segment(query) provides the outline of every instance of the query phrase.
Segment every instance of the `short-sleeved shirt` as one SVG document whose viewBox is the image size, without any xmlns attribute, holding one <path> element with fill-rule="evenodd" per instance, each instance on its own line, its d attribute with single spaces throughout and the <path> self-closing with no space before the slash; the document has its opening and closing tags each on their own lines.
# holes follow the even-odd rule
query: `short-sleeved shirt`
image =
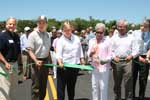
<svg viewBox="0 0 150 100">
<path fill-rule="evenodd" d="M 0 35 L 0 51 L 4 57 L 7 61 L 16 61 L 18 57 L 19 54 L 21 54 L 20 42 L 20 38 L 16 33 L 12 33 L 8 31 L 5 32 Z"/>
<path fill-rule="evenodd" d="M 71 39 L 66 38 L 64 35 L 61 36 L 57 43 L 56 50 L 56 58 L 58 59 L 62 59 L 63 63 L 79 64 L 80 62 L 80 58 L 83 58 L 83 53 L 79 37 L 76 36 L 72 34 L 71 37 Z"/>
<path fill-rule="evenodd" d="M 31 49 L 34 53 L 37 58 L 44 58 L 48 57 L 50 49 L 51 44 L 50 37 L 48 33 L 49 32 L 45 32 L 33 31 L 28 37 L 27 49 Z"/>
</svg>

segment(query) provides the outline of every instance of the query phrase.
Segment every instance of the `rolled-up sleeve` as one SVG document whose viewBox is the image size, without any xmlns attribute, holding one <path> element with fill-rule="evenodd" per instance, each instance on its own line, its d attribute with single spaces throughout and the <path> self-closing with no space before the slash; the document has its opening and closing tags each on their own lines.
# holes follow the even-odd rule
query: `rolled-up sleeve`
<svg viewBox="0 0 150 100">
<path fill-rule="evenodd" d="M 62 59 L 63 57 L 62 58 L 63 48 L 63 43 L 60 38 L 57 42 L 56 47 L 56 58 L 58 59 Z"/>
<path fill-rule="evenodd" d="M 83 58 L 84 57 L 82 47 L 80 42 L 79 41 L 79 45 L 80 53 L 80 58 Z"/>
</svg>

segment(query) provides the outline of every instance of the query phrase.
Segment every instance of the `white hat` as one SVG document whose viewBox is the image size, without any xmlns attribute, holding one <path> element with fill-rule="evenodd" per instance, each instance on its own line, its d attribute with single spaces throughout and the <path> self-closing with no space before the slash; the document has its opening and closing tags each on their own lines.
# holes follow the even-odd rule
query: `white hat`
<svg viewBox="0 0 150 100">
<path fill-rule="evenodd" d="M 31 30 L 30 27 L 28 27 L 28 26 L 24 28 L 25 33 L 26 32 Z"/>
<path fill-rule="evenodd" d="M 62 30 L 60 29 L 56 31 L 59 33 L 62 33 Z"/>
</svg>

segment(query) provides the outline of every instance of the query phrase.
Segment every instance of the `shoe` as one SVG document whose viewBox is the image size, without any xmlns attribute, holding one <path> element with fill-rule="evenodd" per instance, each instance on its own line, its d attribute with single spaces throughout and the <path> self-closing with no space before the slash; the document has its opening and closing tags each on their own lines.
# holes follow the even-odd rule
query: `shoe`
<svg viewBox="0 0 150 100">
<path fill-rule="evenodd" d="M 139 99 L 137 100 L 144 100 L 144 97 L 139 97 Z"/>
</svg>

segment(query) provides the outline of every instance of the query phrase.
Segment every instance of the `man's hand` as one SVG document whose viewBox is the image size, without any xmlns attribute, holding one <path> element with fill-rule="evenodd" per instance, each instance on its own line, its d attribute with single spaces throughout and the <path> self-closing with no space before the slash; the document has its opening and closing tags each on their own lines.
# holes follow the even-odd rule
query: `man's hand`
<svg viewBox="0 0 150 100">
<path fill-rule="evenodd" d="M 146 63 L 146 59 L 140 56 L 139 57 L 139 61 L 143 63 Z"/>
<path fill-rule="evenodd" d="M 115 57 L 112 59 L 116 62 L 119 62 L 121 60 L 117 57 Z"/>
<path fill-rule="evenodd" d="M 130 55 L 126 57 L 126 61 L 128 62 L 132 60 L 133 56 Z"/>
<path fill-rule="evenodd" d="M 9 70 L 11 69 L 11 65 L 7 62 L 5 64 L 6 69 Z"/>
<path fill-rule="evenodd" d="M 38 59 L 35 63 L 37 67 L 41 67 L 43 63 L 43 61 L 39 60 Z"/>
</svg>

